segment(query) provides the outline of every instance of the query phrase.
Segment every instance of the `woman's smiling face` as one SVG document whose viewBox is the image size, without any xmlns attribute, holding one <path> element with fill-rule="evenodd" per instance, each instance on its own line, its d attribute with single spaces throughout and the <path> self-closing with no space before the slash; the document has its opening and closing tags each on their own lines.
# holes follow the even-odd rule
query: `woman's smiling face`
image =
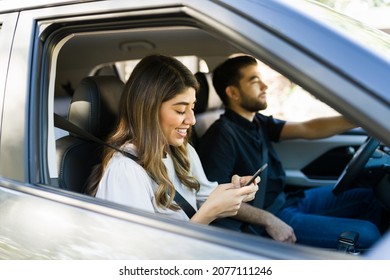
<svg viewBox="0 0 390 280">
<path fill-rule="evenodd" d="M 188 129 L 196 123 L 193 109 L 196 101 L 196 94 L 195 89 L 190 87 L 181 93 L 177 95 L 173 98 L 167 101 L 162 103 L 160 109 L 159 114 L 160 124 L 162 128 L 164 136 L 165 136 L 169 145 L 175 146 L 177 147 L 183 144 L 188 132 Z"/>
</svg>

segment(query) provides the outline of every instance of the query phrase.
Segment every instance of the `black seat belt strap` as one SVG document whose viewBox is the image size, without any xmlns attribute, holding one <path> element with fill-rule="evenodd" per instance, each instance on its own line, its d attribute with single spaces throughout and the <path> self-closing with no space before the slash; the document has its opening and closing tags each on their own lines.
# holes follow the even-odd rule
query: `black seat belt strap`
<svg viewBox="0 0 390 280">
<path fill-rule="evenodd" d="M 174 200 L 176 202 L 191 220 L 192 216 L 196 213 L 196 211 L 182 195 L 176 190 Z"/>
<path fill-rule="evenodd" d="M 131 158 L 136 161 L 137 158 L 133 155 L 116 147 L 105 142 L 99 138 L 90 133 L 87 132 L 71 122 L 55 113 L 54 114 L 54 125 L 59 128 L 72 133 L 86 140 L 94 142 L 103 145 L 107 146 Z"/>
<path fill-rule="evenodd" d="M 72 133 L 86 140 L 94 142 L 103 145 L 107 146 L 121 153 L 125 156 L 128 157 L 138 163 L 138 158 L 134 155 L 118 148 L 105 142 L 99 138 L 82 129 L 76 125 L 64 118 L 55 113 L 54 114 L 54 123 L 55 127 L 59 128 Z M 179 205 L 189 218 L 191 219 L 196 212 L 196 211 L 182 195 L 176 190 L 175 198 L 175 202 Z"/>
</svg>

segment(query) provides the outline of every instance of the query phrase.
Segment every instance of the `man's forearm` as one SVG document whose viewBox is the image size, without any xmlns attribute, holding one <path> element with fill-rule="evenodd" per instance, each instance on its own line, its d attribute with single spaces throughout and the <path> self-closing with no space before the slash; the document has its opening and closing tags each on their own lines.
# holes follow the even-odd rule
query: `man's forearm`
<svg viewBox="0 0 390 280">
<path fill-rule="evenodd" d="M 253 224 L 264 225 L 262 226 L 268 225 L 272 214 L 262 209 L 254 207 L 247 203 L 242 203 L 240 208 L 237 214 L 234 218 L 243 222 L 245 222 Z"/>
<path fill-rule="evenodd" d="M 315 139 L 333 136 L 334 135 L 356 127 L 355 125 L 350 122 L 345 118 L 341 116 L 337 116 L 335 117 L 331 117 L 314 119 L 310 121 L 306 122 L 308 134 L 307 132 L 307 138 Z"/>
<path fill-rule="evenodd" d="M 296 238 L 293 228 L 269 212 L 252 206 L 246 203 L 242 203 L 240 208 L 237 214 L 234 218 L 247 223 L 255 224 L 263 226 L 268 234 L 275 240 L 291 243 L 296 243 Z"/>
</svg>

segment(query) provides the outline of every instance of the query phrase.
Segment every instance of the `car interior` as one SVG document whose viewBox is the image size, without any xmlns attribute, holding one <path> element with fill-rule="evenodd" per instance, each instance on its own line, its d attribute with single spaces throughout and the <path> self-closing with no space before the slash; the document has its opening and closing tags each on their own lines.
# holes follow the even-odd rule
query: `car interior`
<svg viewBox="0 0 390 280">
<path fill-rule="evenodd" d="M 50 176 L 46 183 L 54 187 L 77 193 L 83 193 L 86 181 L 92 169 L 100 160 L 102 145 L 85 139 L 63 128 L 51 124 L 54 113 L 104 141 L 115 125 L 118 113 L 117 109 L 122 89 L 134 66 L 143 57 L 152 53 L 158 53 L 175 56 L 188 66 L 195 75 L 201 86 L 197 96 L 197 102 L 195 110 L 197 122 L 193 130 L 191 142 L 196 148 L 198 140 L 223 111 L 223 106 L 211 83 L 212 69 L 229 56 L 244 51 L 232 42 L 227 41 L 212 31 L 188 25 L 146 26 L 130 27 L 125 24 L 101 23 L 92 27 L 87 24 L 80 23 L 71 28 L 58 28 L 50 64 L 56 66 L 51 68 L 49 84 L 48 115 L 48 127 L 47 164 Z M 335 182 L 353 155 L 368 136 L 360 129 L 357 133 L 341 136 L 329 142 L 320 143 L 321 149 L 304 144 L 304 148 L 313 152 L 310 159 L 304 156 L 299 158 L 302 172 L 306 175 L 325 169 L 332 170 L 329 174 L 318 174 L 304 182 L 291 180 L 291 187 L 306 187 L 306 185 L 323 185 Z M 290 150 L 281 145 L 279 149 L 288 166 L 293 165 L 298 169 L 295 155 L 287 155 Z M 287 171 L 288 176 L 296 173 Z M 335 164 L 330 163 L 335 159 Z M 383 185 L 389 184 L 383 181 Z"/>
<path fill-rule="evenodd" d="M 118 107 L 124 84 L 118 77 L 112 76 L 92 76 L 84 78 L 76 89 L 72 97 L 69 108 L 68 120 L 80 128 L 98 138 L 105 139 L 115 126 L 118 115 Z M 94 166 L 100 162 L 102 146 L 98 143 L 89 141 L 71 133 L 56 140 L 56 153 L 58 164 L 58 186 L 63 189 L 74 191 L 79 193 L 83 193 L 83 187 Z"/>
<path fill-rule="evenodd" d="M 76 32 L 71 34 L 71 39 L 61 39 L 67 41 L 58 49 L 58 57 L 52 57 L 56 62 L 54 94 L 49 94 L 53 99 L 53 113 L 59 115 L 101 139 L 105 139 L 115 123 L 116 112 L 112 112 L 113 104 L 118 103 L 121 88 L 130 74 L 131 70 L 141 58 L 150 53 L 160 53 L 175 56 L 190 68 L 200 82 L 201 88 L 197 96 L 197 104 L 195 110 L 197 117 L 197 122 L 192 134 L 191 141 L 195 147 L 196 142 L 210 124 L 223 112 L 222 103 L 213 89 L 211 82 L 211 69 L 230 55 L 240 50 L 198 28 L 182 26 L 171 26 L 173 27 L 146 28 L 89 32 Z M 51 143 L 48 147 L 55 150 L 47 153 L 56 156 L 49 158 L 51 182 L 61 188 L 81 192 L 82 186 L 91 170 L 98 160 L 94 151 L 101 148 L 99 144 L 89 142 L 69 133 L 63 129 L 57 127 L 53 127 Z"/>
</svg>

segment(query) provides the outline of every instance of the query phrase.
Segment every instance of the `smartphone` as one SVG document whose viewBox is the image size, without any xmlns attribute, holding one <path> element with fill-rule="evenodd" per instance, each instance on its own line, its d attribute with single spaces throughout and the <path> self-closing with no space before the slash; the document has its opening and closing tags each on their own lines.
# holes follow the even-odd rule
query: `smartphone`
<svg viewBox="0 0 390 280">
<path fill-rule="evenodd" d="M 247 186 L 253 183 L 253 182 L 260 174 L 260 173 L 266 169 L 268 165 L 266 162 L 262 167 L 260 167 L 250 179 L 245 185 L 246 186 Z"/>
</svg>

